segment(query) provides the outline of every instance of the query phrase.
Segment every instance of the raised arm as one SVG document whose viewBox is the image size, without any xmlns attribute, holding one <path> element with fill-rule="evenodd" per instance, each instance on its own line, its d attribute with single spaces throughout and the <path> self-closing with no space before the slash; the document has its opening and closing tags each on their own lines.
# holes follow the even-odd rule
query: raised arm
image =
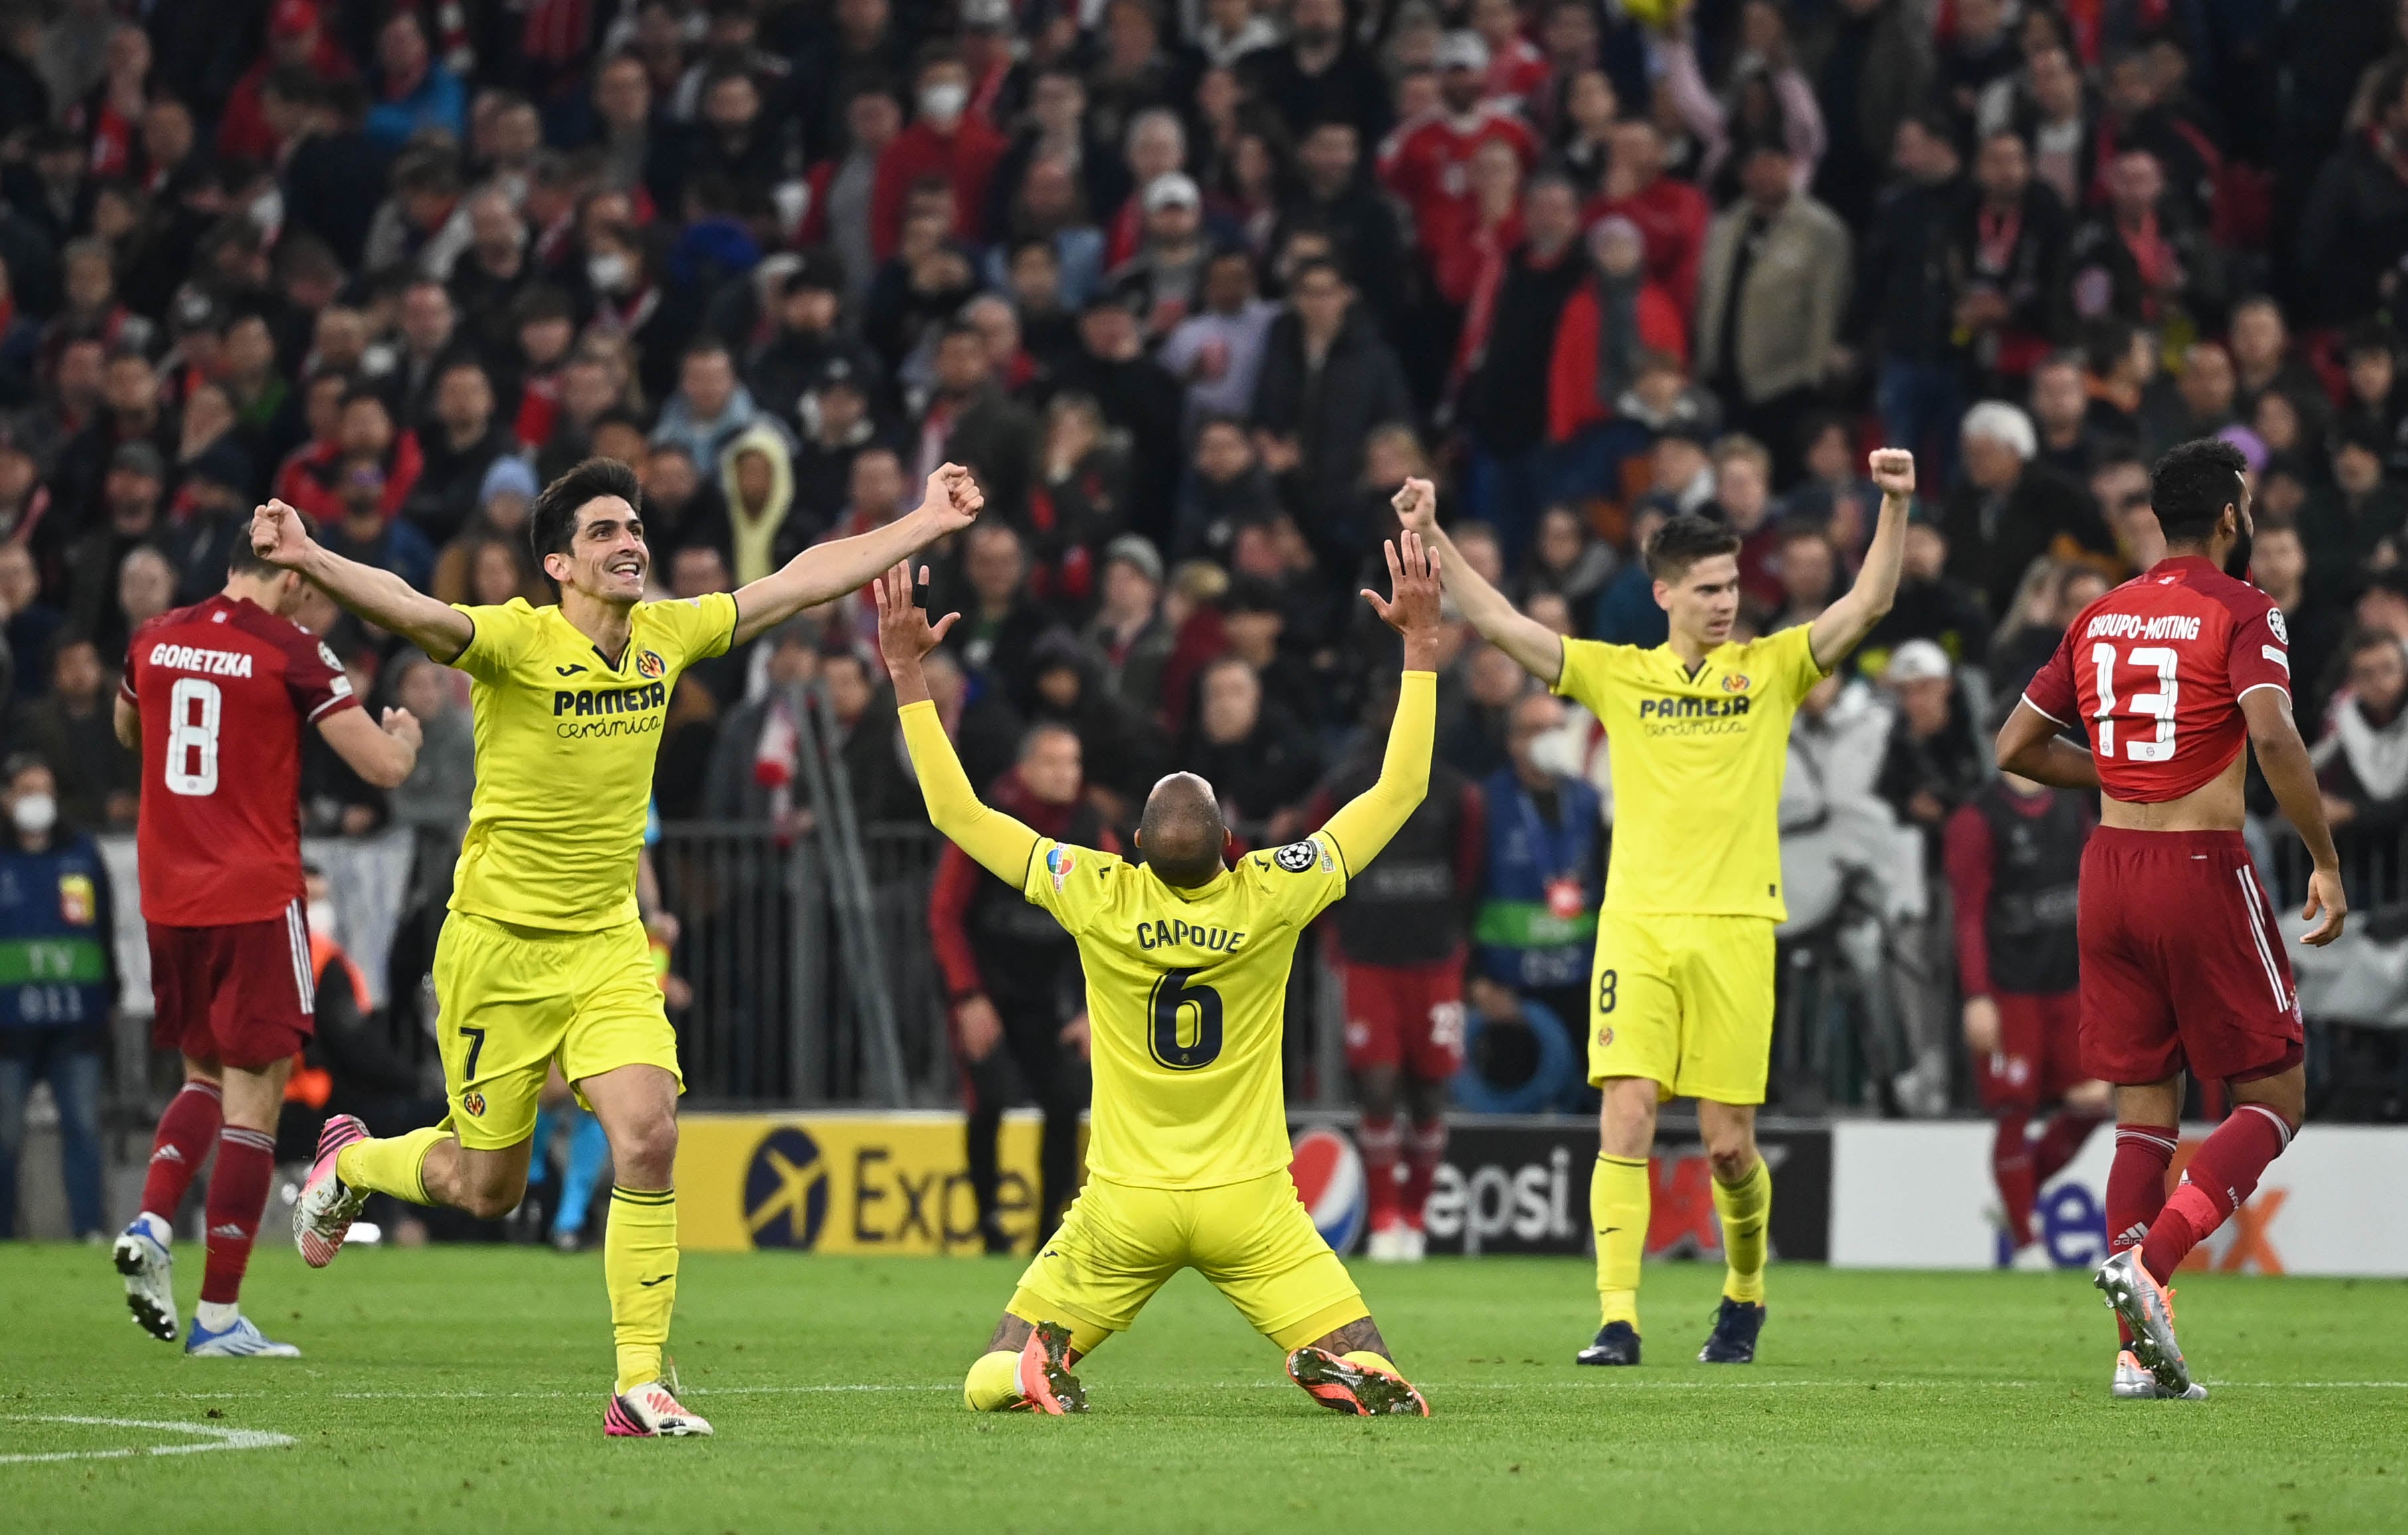
<svg viewBox="0 0 2408 1535">
<path fill-rule="evenodd" d="M 1871 452 L 1869 469 L 1884 494 L 1876 527 L 1861 567 L 1851 588 L 1813 622 L 1808 639 L 1816 664 L 1827 672 L 1848 655 L 1892 609 L 1901 571 L 1904 533 L 1915 487 L 1914 463 L 1911 452 L 1884 448 Z"/>
<path fill-rule="evenodd" d="M 1441 557 L 1409 528 L 1384 549 L 1395 595 L 1386 601 L 1367 588 L 1362 595 L 1404 639 L 1404 672 L 1380 777 L 1372 786 L 1340 809 L 1323 829 L 1342 853 L 1350 874 L 1367 865 L 1402 827 L 1427 793 L 1435 724 L 1435 667 L 1440 644 Z"/>
<path fill-rule="evenodd" d="M 2300 940 L 2312 946 L 2324 946 L 2341 936 L 2347 909 L 2334 842 L 2323 810 L 2322 796 L 2307 749 L 2296 726 L 2288 696 L 2276 686 L 2253 687 L 2239 698 L 2260 770 L 2284 813 L 2307 847 L 2313 862 L 2302 919 L 2324 919 Z"/>
<path fill-rule="evenodd" d="M 909 563 L 896 565 L 871 582 L 879 611 L 881 648 L 894 682 L 905 741 L 934 826 L 990 872 L 1016 888 L 1025 888 L 1027 869 L 1039 839 L 1026 825 L 979 801 L 931 700 L 921 664 L 959 617 L 951 613 L 932 626 L 914 602 Z"/>
<path fill-rule="evenodd" d="M 432 659 L 446 665 L 457 658 L 474 638 L 474 623 L 467 615 L 413 588 L 397 575 L 337 556 L 313 541 L 299 513 L 279 499 L 255 509 L 251 536 L 257 555 L 280 567 L 296 570 L 348 610 L 384 629 L 403 636 Z"/>
<path fill-rule="evenodd" d="M 805 549 L 779 570 L 739 588 L 735 595 L 738 615 L 731 645 L 741 644 L 807 609 L 852 593 L 940 538 L 971 524 L 983 504 L 982 495 L 968 468 L 946 463 L 928 478 L 923 502 L 915 510 L 876 530 Z"/>
<path fill-rule="evenodd" d="M 1530 674 L 1553 688 L 1561 676 L 1564 652 L 1560 636 L 1521 612 L 1464 559 L 1438 523 L 1435 489 L 1428 480 L 1410 479 L 1392 501 L 1406 529 L 1415 534 L 1443 566 L 1445 592 L 1452 595 L 1460 612 L 1484 638 L 1507 653 Z"/>
</svg>

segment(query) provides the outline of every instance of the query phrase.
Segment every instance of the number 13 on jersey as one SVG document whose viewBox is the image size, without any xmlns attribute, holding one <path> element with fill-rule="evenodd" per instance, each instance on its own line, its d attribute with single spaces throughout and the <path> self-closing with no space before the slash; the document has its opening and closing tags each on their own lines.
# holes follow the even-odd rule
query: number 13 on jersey
<svg viewBox="0 0 2408 1535">
<path fill-rule="evenodd" d="M 2130 719 L 2142 732 L 2154 731 L 2144 739 L 2126 739 L 2121 744 L 2122 754 L 2135 762 L 2164 762 L 2173 756 L 2180 689 L 2178 653 L 2167 646 L 2143 646 L 2131 649 L 2125 656 L 2130 667 L 2145 674 L 2154 672 L 2157 684 L 2157 692 L 2137 692 L 2122 699 L 2121 717 Z M 2117 646 L 2101 641 L 2093 645 L 2090 657 L 2096 669 L 2097 706 L 2092 716 L 2096 728 L 2096 751 L 2103 757 L 2118 753 L 2116 724 L 2119 715 L 2116 687 Z"/>
</svg>

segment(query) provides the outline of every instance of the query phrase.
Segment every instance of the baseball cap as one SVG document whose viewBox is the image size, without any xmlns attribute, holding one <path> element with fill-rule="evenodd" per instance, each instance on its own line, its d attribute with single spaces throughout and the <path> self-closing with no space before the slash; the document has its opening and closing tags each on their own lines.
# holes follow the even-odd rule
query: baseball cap
<svg viewBox="0 0 2408 1535">
<path fill-rule="evenodd" d="M 1476 72 L 1486 71 L 1490 63 L 1489 50 L 1484 39 L 1477 33 L 1465 28 L 1446 33 L 1440 39 L 1435 51 L 1435 64 L 1440 70 L 1462 69 Z"/>
<path fill-rule="evenodd" d="M 1142 197 L 1142 210 L 1151 213 L 1168 207 L 1184 207 L 1191 209 L 1200 208 L 1200 192 L 1195 180 L 1183 173 L 1173 171 L 1156 177 L 1146 184 Z"/>
<path fill-rule="evenodd" d="M 113 470 L 122 469 L 155 480 L 165 479 L 164 460 L 158 449 L 147 440 L 136 439 L 121 444 L 112 452 L 108 466 Z"/>
<path fill-rule="evenodd" d="M 319 24 L 318 9 L 312 0 L 277 0 L 269 17 L 268 31 L 272 36 L 297 36 L 316 30 Z"/>
<path fill-rule="evenodd" d="M 1892 684 L 1945 678 L 1953 676 L 1953 669 L 1946 653 L 1937 642 L 1923 638 L 1904 641 L 1894 651 L 1882 679 L 1885 683 Z"/>
</svg>

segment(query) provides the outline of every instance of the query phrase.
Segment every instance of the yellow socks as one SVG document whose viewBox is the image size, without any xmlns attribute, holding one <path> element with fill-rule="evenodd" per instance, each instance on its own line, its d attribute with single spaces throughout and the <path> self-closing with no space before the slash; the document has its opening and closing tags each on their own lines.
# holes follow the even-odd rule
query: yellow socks
<svg viewBox="0 0 2408 1535">
<path fill-rule="evenodd" d="M 1624 1322 L 1638 1329 L 1637 1296 L 1641 1266 L 1650 1218 L 1651 1185 L 1648 1159 L 1598 1155 L 1589 1197 L 1597 1248 L 1598 1279 L 1602 1323 Z"/>
<path fill-rule="evenodd" d="M 617 1391 L 623 1394 L 659 1376 L 675 1297 L 678 1259 L 676 1195 L 673 1189 L 649 1191 L 614 1186 L 604 1244 L 605 1279 L 612 1314 L 617 1356 Z"/>
<path fill-rule="evenodd" d="M 1016 1405 L 1022 1399 L 1018 1379 L 1019 1352 L 999 1350 L 982 1355 L 970 1368 L 965 1384 L 965 1399 L 967 1407 L 975 1412 L 1002 1411 Z"/>
<path fill-rule="evenodd" d="M 1724 1295 L 1734 1301 L 1762 1305 L 1764 1298 L 1764 1274 L 1768 1246 L 1766 1235 L 1772 1187 L 1768 1165 L 1759 1156 L 1748 1173 L 1736 1184 L 1727 1184 L 1717 1180 L 1713 1184 L 1713 1198 L 1720 1220 L 1727 1265 Z"/>
<path fill-rule="evenodd" d="M 373 1138 L 353 1142 L 338 1153 L 336 1170 L 339 1181 L 350 1187 L 381 1193 L 416 1204 L 431 1204 L 423 1183 L 423 1166 L 431 1148 L 449 1138 L 450 1132 L 438 1126 L 428 1126 L 392 1138 Z"/>
</svg>

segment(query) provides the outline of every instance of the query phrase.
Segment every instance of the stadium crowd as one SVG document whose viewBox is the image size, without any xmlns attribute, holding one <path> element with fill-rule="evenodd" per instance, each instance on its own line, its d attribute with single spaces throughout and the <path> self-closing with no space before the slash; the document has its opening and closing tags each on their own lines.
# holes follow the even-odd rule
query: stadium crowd
<svg viewBox="0 0 2408 1535">
<path fill-rule="evenodd" d="M 7 0 L 0 6 L 0 581 L 13 837 L 31 849 L 132 825 L 136 763 L 111 734 L 108 699 L 134 625 L 215 591 L 256 501 L 278 495 L 313 517 L 328 545 L 452 601 L 550 600 L 523 534 L 536 488 L 589 453 L 638 466 L 657 587 L 684 597 L 753 580 L 803 547 L 895 517 L 940 461 L 976 469 L 989 514 L 934 565 L 932 602 L 965 612 L 932 679 L 974 780 L 1124 835 L 1147 784 L 1174 764 L 1206 774 L 1252 843 L 1295 835 L 1380 711 L 1394 642 L 1359 602 L 1403 478 L 1435 473 L 1464 554 L 1560 632 L 1647 645 L 1666 633 L 1634 549 L 1673 509 L 1704 509 L 1742 533 L 1746 629 L 1808 621 L 1851 579 L 1876 509 L 1863 452 L 1881 441 L 1916 450 L 1924 483 L 1896 610 L 1800 716 L 1790 775 L 1795 827 L 1907 889 L 1885 897 L 1951 947 L 1937 892 L 1949 821 L 1988 781 L 1987 727 L 2091 596 L 2156 558 L 2145 466 L 2176 440 L 2222 434 L 2248 457 L 2259 499 L 2253 569 L 2290 625 L 2298 706 L 2345 838 L 2395 840 L 2408 811 L 2408 395 L 2398 299 L 2408 239 L 2408 18 L 2362 0 Z M 865 607 L 844 602 L 681 678 L 663 744 L 657 807 L 666 821 L 808 816 L 781 683 L 824 683 L 865 822 L 919 818 Z M 1498 871 L 1478 827 L 1535 812 L 1591 911 L 1611 840 L 1612 781 L 1599 731 L 1464 630 L 1442 680 L 1439 754 L 1469 808 L 1453 898 L 1470 927 Z M 311 615 L 365 697 L 418 713 L 426 743 L 410 782 L 380 795 L 310 737 L 304 820 L 319 835 L 401 825 L 456 839 L 472 775 L 465 681 L 328 607 Z M 1481 1011 L 1570 1000 L 1586 971 L 1529 952 L 1482 959 Z M 32 1033 L 7 1019 L 0 1083 L 22 1105 Z M 1023 782 L 1015 761 L 1041 724 L 1078 749 Z M 975 956 L 943 954 L 949 992 L 976 995 Z"/>
</svg>

